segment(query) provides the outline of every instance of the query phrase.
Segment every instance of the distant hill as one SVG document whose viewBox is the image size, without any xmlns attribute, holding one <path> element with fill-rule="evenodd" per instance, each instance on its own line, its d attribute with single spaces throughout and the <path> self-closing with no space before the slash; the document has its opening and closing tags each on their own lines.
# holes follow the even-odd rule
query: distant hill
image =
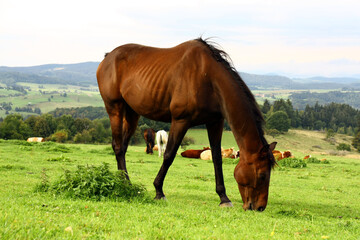
<svg viewBox="0 0 360 240">
<path fill-rule="evenodd" d="M 96 70 L 100 62 L 84 62 L 86 63 L 68 64 L 50 64 L 37 66 L 27 67 L 0 67 L 0 82 L 7 83 L 23 82 L 27 82 L 43 84 L 61 84 L 84 85 L 92 85 L 96 84 Z"/>
<path fill-rule="evenodd" d="M 323 77 L 305 78 L 301 78 L 291 79 L 287 77 L 283 76 L 273 75 L 262 75 L 250 74 L 242 72 L 240 74 L 243 79 L 246 83 L 251 89 L 270 89 L 268 88 L 279 89 L 307 90 L 316 89 L 340 89 L 344 88 L 351 89 L 360 89 L 360 79 L 352 78 L 329 78 Z"/>
<path fill-rule="evenodd" d="M 83 62 L 85 63 L 67 64 L 51 64 L 28 67 L 0 67 L 0 82 L 8 84 L 19 82 L 27 82 L 43 84 L 68 84 L 84 86 L 85 85 L 96 85 L 96 70 L 100 62 Z M 327 77 L 300 78 L 292 79 L 284 76 L 274 75 L 260 75 L 241 72 L 240 75 L 251 89 L 301 89 L 305 90 L 316 89 L 360 89 L 360 79 L 354 78 L 325 78 Z"/>
</svg>

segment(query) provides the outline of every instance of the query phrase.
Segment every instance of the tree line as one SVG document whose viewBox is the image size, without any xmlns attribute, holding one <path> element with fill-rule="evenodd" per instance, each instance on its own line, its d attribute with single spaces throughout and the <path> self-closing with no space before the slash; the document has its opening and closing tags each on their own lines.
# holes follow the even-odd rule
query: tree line
<svg viewBox="0 0 360 240">
<path fill-rule="evenodd" d="M 59 117 L 49 113 L 38 116 L 32 115 L 24 119 L 22 115 L 18 114 L 11 114 L 6 116 L 4 120 L 0 118 L 0 138 L 5 139 L 16 139 L 25 140 L 30 137 L 43 137 L 48 141 L 64 142 L 87 143 L 111 143 L 112 137 L 110 122 L 105 110 L 102 108 L 100 112 L 104 111 L 105 116 L 97 111 L 100 108 L 88 107 L 84 108 L 77 108 L 78 112 L 73 109 L 60 110 L 58 108 L 54 113 L 61 115 Z M 146 118 L 140 117 L 136 131 L 130 142 L 132 144 L 137 144 L 143 141 L 143 136 L 142 134 L 145 129 L 150 127 L 156 130 L 164 129 L 169 132 L 170 124 L 168 123 L 157 122 Z M 96 111 L 101 118 L 94 118 Z M 74 116 L 70 114 L 60 114 L 60 112 L 65 113 L 73 113 Z M 74 117 L 75 116 L 83 116 L 81 117 Z M 95 119 L 89 119 L 88 117 L 93 118 Z"/>
<path fill-rule="evenodd" d="M 10 114 L 4 119 L 0 119 L 0 138 L 7 139 L 26 139 L 29 137 L 44 137 L 48 140 L 60 142 L 64 142 L 69 141 L 79 143 L 111 143 L 111 133 L 110 122 L 104 107 L 83 107 L 81 108 L 59 108 L 49 113 L 38 116 L 30 116 L 25 119 L 19 114 Z M 336 133 L 341 133 L 360 137 L 360 111 L 346 104 L 331 103 L 326 105 L 321 105 L 317 103 L 313 106 L 307 105 L 304 110 L 295 110 L 290 100 L 279 99 L 271 103 L 267 99 L 260 107 L 266 121 L 265 129 L 268 134 L 287 132 L 291 128 L 314 130 L 331 130 Z M 142 134 L 145 129 L 150 127 L 157 131 L 163 129 L 167 131 L 171 128 L 169 123 L 157 122 L 140 116 L 137 129 L 130 143 L 135 144 L 140 143 L 143 139 Z M 229 125 L 225 123 L 224 129 L 230 130 Z M 203 125 L 197 128 L 206 128 Z"/>
<path fill-rule="evenodd" d="M 321 105 L 325 105 L 330 102 L 342 103 L 347 104 L 355 108 L 360 109 L 360 96 L 359 91 L 332 91 L 324 93 L 318 92 L 302 91 L 300 92 L 293 92 L 289 97 L 293 104 L 294 108 L 304 110 L 304 106 L 308 105 L 312 106 L 317 103 Z"/>
<path fill-rule="evenodd" d="M 271 104 L 267 99 L 261 107 L 261 108 L 266 120 L 266 129 L 274 129 L 285 132 L 290 128 L 295 128 L 311 130 L 326 130 L 331 129 L 336 132 L 339 133 L 351 135 L 355 135 L 359 131 L 360 111 L 346 104 L 332 103 L 325 105 L 321 105 L 316 102 L 314 106 L 306 105 L 304 110 L 294 110 L 291 100 L 280 99 L 275 101 Z"/>
</svg>

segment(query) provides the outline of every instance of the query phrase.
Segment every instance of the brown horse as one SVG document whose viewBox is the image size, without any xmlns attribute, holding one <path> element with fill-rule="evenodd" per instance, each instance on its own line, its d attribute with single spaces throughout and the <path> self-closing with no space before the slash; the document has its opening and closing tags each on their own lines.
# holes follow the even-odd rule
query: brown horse
<svg viewBox="0 0 360 240">
<path fill-rule="evenodd" d="M 155 144 L 155 137 L 156 133 L 154 129 L 149 128 L 144 130 L 144 136 L 143 134 L 146 144 L 146 153 L 149 154 L 153 154 L 153 148 Z"/>
<path fill-rule="evenodd" d="M 123 45 L 108 53 L 98 67 L 97 74 L 99 89 L 111 122 L 113 140 L 112 144 L 116 157 L 118 168 L 126 172 L 125 156 L 130 138 L 136 129 L 139 115 L 158 121 L 171 122 L 168 142 L 164 156 L 163 163 L 154 181 L 156 192 L 156 199 L 164 199 L 163 184 L 166 174 L 174 159 L 180 144 L 188 129 L 193 126 L 205 124 L 207 129 L 214 164 L 216 185 L 216 191 L 221 201 L 220 206 L 233 206 L 226 194 L 223 177 L 221 149 L 221 139 L 223 130 L 224 118 L 228 121 L 240 150 L 240 160 L 235 169 L 235 175 L 244 204 L 243 209 L 264 210 L 267 204 L 271 168 L 275 163 L 272 153 L 276 143 L 269 145 L 265 139 L 262 127 L 263 119 L 254 97 L 235 69 L 228 61 L 228 55 L 207 41 L 201 38 L 183 43 L 175 47 L 164 49 L 132 44 Z"/>
</svg>

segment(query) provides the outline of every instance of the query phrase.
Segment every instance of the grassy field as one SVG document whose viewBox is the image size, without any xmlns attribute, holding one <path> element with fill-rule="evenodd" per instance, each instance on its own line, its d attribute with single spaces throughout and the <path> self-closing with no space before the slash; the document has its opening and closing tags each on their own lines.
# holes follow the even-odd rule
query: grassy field
<svg viewBox="0 0 360 240">
<path fill-rule="evenodd" d="M 27 88 L 27 95 L 17 96 L 13 96 L 22 93 L 12 90 L 0 89 L 0 102 L 13 102 L 13 110 L 9 113 L 14 113 L 16 107 L 23 107 L 30 106 L 33 108 L 37 107 L 41 109 L 42 113 L 46 113 L 55 109 L 56 108 L 81 107 L 92 106 L 96 107 L 103 106 L 103 102 L 101 99 L 97 85 L 91 85 L 87 87 L 75 86 L 71 85 L 51 84 L 20 83 L 17 84 Z M 290 96 L 292 92 L 297 92 L 303 90 L 285 90 L 281 89 L 277 90 L 270 89 L 272 90 L 254 90 L 253 93 L 255 96 L 258 103 L 262 105 L 266 98 L 271 101 L 282 99 L 286 99 Z M 6 117 L 5 111 L 0 109 L 0 117 Z M 311 90 L 318 92 L 328 92 L 332 90 Z M 67 97 L 60 96 L 66 91 Z M 28 113 L 19 112 L 24 115 L 28 115 Z M 340 89 L 332 89 L 336 91 Z"/>
<path fill-rule="evenodd" d="M 213 167 L 211 162 L 197 159 L 188 159 L 177 156 L 165 179 L 164 190 L 168 201 L 145 203 L 138 202 L 94 201 L 64 198 L 47 193 L 35 193 L 34 188 L 41 180 L 41 172 L 45 169 L 51 183 L 64 173 L 64 169 L 73 170 L 79 165 L 89 164 L 98 166 L 106 161 L 115 172 L 116 164 L 109 145 L 81 145 L 46 143 L 27 144 L 23 141 L 0 141 L 0 239 L 359 239 L 360 233 L 360 154 L 352 152 L 344 156 L 334 156 L 335 146 L 323 140 L 325 133 L 292 130 L 288 133 L 276 138 L 279 150 L 291 150 L 295 156 L 300 157 L 310 154 L 320 159 L 325 158 L 331 163 L 327 164 L 308 163 L 306 168 L 276 168 L 272 173 L 268 206 L 264 212 L 243 211 L 241 198 L 233 177 L 234 161 L 225 160 L 223 165 L 227 194 L 234 204 L 233 208 L 218 208 L 219 199 L 215 191 Z M 145 146 L 130 146 L 127 155 L 127 165 L 132 183 L 143 184 L 151 196 L 156 196 L 152 183 L 162 162 L 157 155 L 148 155 L 144 153 Z M 196 143 L 188 148 L 209 146 L 205 130 L 190 130 L 188 136 L 195 137 Z M 224 132 L 223 147 L 236 146 L 231 132 Z M 337 135 L 335 141 L 349 143 L 348 137 Z M 267 138 L 269 142 L 275 140 L 271 137 Z"/>
<path fill-rule="evenodd" d="M 306 91 L 308 90 L 282 89 L 271 89 L 269 90 L 253 90 L 252 92 L 255 96 L 257 101 L 259 104 L 263 104 L 263 103 L 266 99 L 272 102 L 276 100 L 283 99 L 285 100 L 289 98 L 289 96 L 293 93 Z M 332 91 L 339 91 L 342 89 L 318 89 L 314 90 L 309 90 L 307 91 L 313 92 L 324 93 Z"/>
<path fill-rule="evenodd" d="M 22 83 L 18 84 L 27 88 L 27 95 L 15 96 L 15 94 L 21 93 L 13 90 L 0 89 L 0 102 L 13 102 L 12 109 L 9 113 L 15 113 L 15 107 L 22 107 L 31 106 L 33 109 L 37 107 L 40 108 L 42 113 L 46 113 L 57 108 L 82 107 L 91 106 L 97 107 L 100 106 L 104 106 L 97 86 L 82 87 L 78 86 L 54 84 L 44 84 Z M 0 117 L 6 117 L 5 111 L 0 109 Z M 30 113 L 22 112 L 18 112 L 24 115 L 28 115 Z M 62 96 L 66 92 L 66 97 Z"/>
</svg>

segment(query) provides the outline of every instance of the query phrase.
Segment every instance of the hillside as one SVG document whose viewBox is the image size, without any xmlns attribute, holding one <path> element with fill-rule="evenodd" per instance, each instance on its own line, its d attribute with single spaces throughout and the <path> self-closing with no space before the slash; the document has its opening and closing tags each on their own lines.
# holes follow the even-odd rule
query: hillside
<svg viewBox="0 0 360 240">
<path fill-rule="evenodd" d="M 83 62 L 85 63 L 67 64 L 51 64 L 27 67 L 0 67 L 0 83 L 10 83 L 23 82 L 45 84 L 60 84 L 83 85 L 96 85 L 96 70 L 100 62 Z M 338 89 L 345 88 L 352 89 L 356 88 L 360 89 L 360 79 L 354 78 L 325 78 L 327 77 L 300 78 L 292 79 L 285 76 L 275 75 L 260 75 L 240 72 L 240 74 L 249 87 L 253 90 L 260 89 L 290 89 L 294 90 L 327 89 Z"/>
<path fill-rule="evenodd" d="M 303 158 L 304 156 L 309 155 L 319 158 L 337 159 L 341 156 L 345 156 L 355 159 L 360 159 L 360 154 L 351 146 L 352 150 L 351 152 L 341 151 L 336 150 L 336 146 L 341 143 L 351 145 L 352 141 L 353 137 L 342 134 L 336 134 L 332 140 L 333 141 L 326 141 L 326 133 L 323 131 L 314 131 L 294 129 L 290 129 L 287 133 L 274 137 L 267 135 L 265 136 L 269 144 L 270 143 L 276 141 L 277 143 L 276 149 L 282 151 L 291 151 L 295 157 Z M 185 135 L 195 139 L 195 144 L 191 147 L 194 149 L 200 149 L 209 146 L 206 130 L 202 129 L 192 129 Z M 222 139 L 222 147 L 227 148 L 233 147 L 238 148 L 233 135 L 231 131 L 224 131 Z"/>
<path fill-rule="evenodd" d="M 97 62 L 84 62 L 86 63 L 68 64 L 51 64 L 29 67 L 0 67 L 0 82 L 7 83 L 25 82 L 29 83 L 50 84 L 58 84 L 85 85 L 96 85 L 96 70 L 99 63 Z"/>
<path fill-rule="evenodd" d="M 48 112 L 58 108 L 84 107 L 88 106 L 99 107 L 104 106 L 98 90 L 96 78 L 96 72 L 99 62 L 83 62 L 85 63 L 67 64 L 51 64 L 27 67 L 0 67 L 0 117 L 4 117 L 10 113 L 15 113 L 14 109 L 18 108 L 40 108 L 42 113 Z M 272 75 L 258 75 L 241 72 L 240 74 L 246 83 L 253 92 L 259 104 L 262 104 L 265 100 L 274 101 L 278 99 L 291 99 L 295 108 L 300 110 L 304 109 L 308 103 L 311 106 L 317 102 L 320 104 L 328 104 L 332 102 L 349 104 L 351 107 L 360 108 L 359 101 L 360 79 L 354 78 L 332 78 L 318 77 L 303 79 L 292 79 L 284 76 Z M 8 110 L 1 106 L 12 104 L 12 109 Z M 17 111 L 24 116 L 34 113 Z"/>
</svg>

